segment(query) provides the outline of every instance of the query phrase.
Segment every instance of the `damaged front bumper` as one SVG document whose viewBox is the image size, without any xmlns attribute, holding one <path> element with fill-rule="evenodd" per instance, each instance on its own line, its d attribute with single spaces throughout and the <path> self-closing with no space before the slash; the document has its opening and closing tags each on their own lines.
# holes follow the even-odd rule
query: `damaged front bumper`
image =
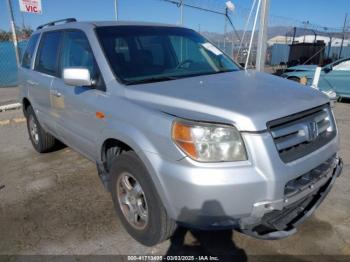
<svg viewBox="0 0 350 262">
<path fill-rule="evenodd" d="M 252 217 L 240 220 L 240 231 L 255 238 L 271 240 L 285 238 L 293 234 L 297 231 L 295 228 L 311 215 L 324 199 L 331 189 L 337 177 L 341 174 L 343 166 L 342 160 L 337 157 L 333 157 L 326 169 L 319 172 L 317 181 L 312 181 L 305 186 L 307 187 L 299 187 L 296 193 L 291 190 L 287 191 L 286 198 L 276 201 L 258 203 L 254 205 Z"/>
</svg>

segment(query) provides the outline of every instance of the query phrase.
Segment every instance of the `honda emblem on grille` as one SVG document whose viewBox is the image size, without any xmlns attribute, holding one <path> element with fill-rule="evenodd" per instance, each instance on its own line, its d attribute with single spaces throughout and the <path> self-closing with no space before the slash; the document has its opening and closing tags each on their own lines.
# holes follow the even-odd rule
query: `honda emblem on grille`
<svg viewBox="0 0 350 262">
<path fill-rule="evenodd" d="M 310 122 L 308 126 L 309 135 L 308 139 L 309 141 L 313 141 L 318 137 L 319 133 L 318 126 L 316 122 L 314 121 L 312 122 Z"/>
</svg>

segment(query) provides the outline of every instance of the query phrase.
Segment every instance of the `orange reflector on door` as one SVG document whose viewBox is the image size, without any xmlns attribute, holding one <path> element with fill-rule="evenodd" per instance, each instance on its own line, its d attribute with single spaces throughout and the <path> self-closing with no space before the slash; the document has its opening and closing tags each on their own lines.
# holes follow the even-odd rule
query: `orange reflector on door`
<svg viewBox="0 0 350 262">
<path fill-rule="evenodd" d="M 103 112 L 96 112 L 96 117 L 99 119 L 103 119 L 105 116 Z"/>
</svg>

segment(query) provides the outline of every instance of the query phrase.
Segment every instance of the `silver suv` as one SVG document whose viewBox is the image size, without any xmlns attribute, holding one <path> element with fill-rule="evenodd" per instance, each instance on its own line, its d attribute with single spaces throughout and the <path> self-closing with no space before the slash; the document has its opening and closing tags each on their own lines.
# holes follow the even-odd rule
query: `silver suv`
<svg viewBox="0 0 350 262">
<path fill-rule="evenodd" d="M 342 163 L 338 155 L 338 132 L 328 98 L 318 91 L 268 74 L 244 70 L 213 44 L 193 30 L 169 25 L 114 22 L 78 22 L 74 19 L 67 19 L 40 26 L 30 39 L 23 57 L 20 73 L 21 99 L 31 141 L 36 151 L 41 153 L 51 151 L 58 140 L 69 146 L 96 163 L 99 175 L 106 189 L 110 191 L 117 214 L 130 235 L 145 245 L 154 245 L 169 238 L 179 224 L 201 229 L 215 229 L 232 228 L 257 238 L 274 239 L 286 237 L 294 233 L 297 225 L 310 215 L 326 196 L 342 169 Z"/>
</svg>

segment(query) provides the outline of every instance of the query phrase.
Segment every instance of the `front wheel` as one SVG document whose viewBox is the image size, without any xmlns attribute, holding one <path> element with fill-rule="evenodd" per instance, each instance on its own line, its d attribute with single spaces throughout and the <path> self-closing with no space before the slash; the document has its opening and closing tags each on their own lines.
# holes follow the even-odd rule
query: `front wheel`
<svg viewBox="0 0 350 262">
<path fill-rule="evenodd" d="M 54 147 L 56 143 L 56 139 L 50 134 L 45 131 L 41 126 L 36 116 L 32 107 L 28 106 L 27 110 L 26 108 L 27 127 L 30 139 L 35 150 L 40 153 L 43 153 L 51 151 Z"/>
<path fill-rule="evenodd" d="M 133 151 L 127 151 L 115 158 L 112 164 L 110 171 L 112 182 L 112 197 L 117 214 L 129 234 L 136 240 L 146 246 L 153 246 L 167 239 L 172 235 L 176 228 L 176 223 L 172 219 L 168 217 L 167 213 L 158 195 L 148 172 L 142 162 Z"/>
</svg>

